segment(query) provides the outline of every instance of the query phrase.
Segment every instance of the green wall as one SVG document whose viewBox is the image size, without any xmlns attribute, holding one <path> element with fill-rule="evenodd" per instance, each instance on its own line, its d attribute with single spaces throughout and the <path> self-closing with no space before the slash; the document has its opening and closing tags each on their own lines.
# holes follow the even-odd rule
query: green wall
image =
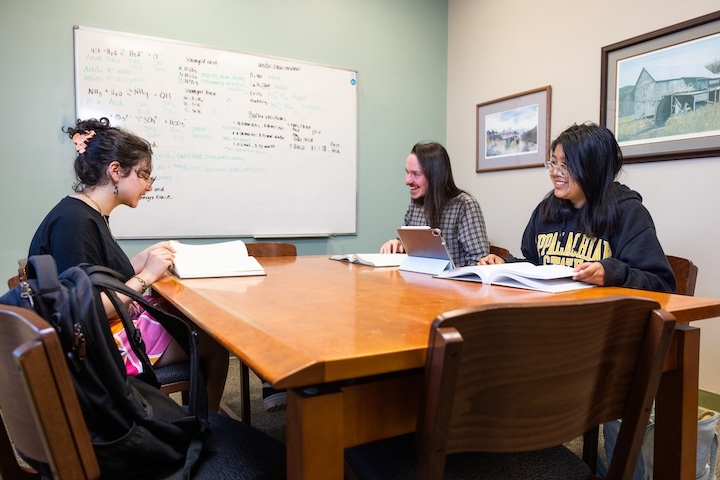
<svg viewBox="0 0 720 480">
<path fill-rule="evenodd" d="M 79 0 L 1 0 L 0 11 L 0 138 L 3 173 L 0 182 L 2 228 L 0 232 L 0 279 L 14 275 L 18 258 L 25 256 L 34 231 L 46 213 L 62 197 L 72 192 L 74 148 L 60 128 L 74 123 L 73 25 L 78 25 L 173 39 L 226 49 L 301 60 L 357 70 L 359 82 L 358 211 L 357 235 L 318 239 L 290 239 L 302 254 L 377 251 L 382 243 L 393 236 L 402 219 L 409 196 L 404 183 L 404 161 L 413 144 L 420 140 L 445 141 L 446 117 L 448 18 L 447 0 L 208 0 L 201 2 L 156 0 L 111 2 Z M 120 241 L 127 253 L 132 256 L 150 241 Z"/>
</svg>

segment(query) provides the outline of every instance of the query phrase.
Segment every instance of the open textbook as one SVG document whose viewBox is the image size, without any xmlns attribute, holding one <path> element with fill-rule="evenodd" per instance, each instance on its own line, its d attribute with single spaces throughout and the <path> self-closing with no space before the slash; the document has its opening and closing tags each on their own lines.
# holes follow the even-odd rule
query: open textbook
<svg viewBox="0 0 720 480">
<path fill-rule="evenodd" d="M 552 293 L 556 293 L 592 287 L 594 285 L 572 280 L 573 271 L 572 267 L 557 265 L 545 265 L 537 266 L 528 262 L 518 262 L 495 265 L 469 266 L 444 271 L 436 276 L 440 278 L 479 282 L 490 284 L 535 290 Z"/>
<path fill-rule="evenodd" d="M 391 253 L 387 254 L 377 253 L 371 253 L 369 254 L 343 254 L 330 256 L 330 259 L 365 265 L 375 267 L 397 267 L 407 258 L 407 254 L 397 253 Z"/>
<path fill-rule="evenodd" d="M 182 279 L 196 278 L 266 275 L 264 269 L 255 258 L 249 255 L 244 242 L 237 240 L 208 244 L 186 244 L 175 241 L 170 241 L 176 251 L 174 263 L 170 271 Z"/>
</svg>

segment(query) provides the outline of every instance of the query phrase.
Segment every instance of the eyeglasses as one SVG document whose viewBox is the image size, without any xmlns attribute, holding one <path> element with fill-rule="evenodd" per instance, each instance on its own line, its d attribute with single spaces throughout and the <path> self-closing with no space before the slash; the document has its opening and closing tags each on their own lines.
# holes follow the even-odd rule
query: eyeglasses
<svg viewBox="0 0 720 480">
<path fill-rule="evenodd" d="M 548 172 L 552 172 L 552 170 L 556 170 L 560 175 L 564 176 L 568 175 L 568 171 L 567 167 L 565 163 L 560 163 L 553 160 L 545 161 L 545 167 Z"/>
<path fill-rule="evenodd" d="M 136 169 L 134 170 L 138 178 L 139 178 L 148 182 L 148 187 L 152 186 L 157 177 L 151 176 L 150 176 L 148 172 L 144 170 L 140 169 Z"/>
</svg>

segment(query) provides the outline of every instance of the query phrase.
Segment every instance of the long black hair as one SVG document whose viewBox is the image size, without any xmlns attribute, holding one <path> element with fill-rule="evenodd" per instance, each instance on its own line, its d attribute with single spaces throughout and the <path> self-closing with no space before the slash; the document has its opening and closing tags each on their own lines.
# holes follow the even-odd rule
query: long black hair
<svg viewBox="0 0 720 480">
<path fill-rule="evenodd" d="M 578 217 L 577 225 L 581 232 L 592 237 L 614 234 L 618 221 L 618 199 L 613 183 L 623 164 L 622 152 L 612 132 L 606 128 L 593 123 L 588 122 L 580 125 L 575 124 L 564 131 L 551 143 L 550 153 L 554 151 L 557 145 L 561 145 L 565 156 L 565 163 L 569 176 L 580 186 L 587 200 L 577 213 Z M 573 215 L 574 207 L 569 200 L 556 198 L 551 192 L 541 206 L 541 213 L 545 220 L 559 222 Z"/>
<path fill-rule="evenodd" d="M 148 162 L 148 168 L 151 168 L 152 152 L 151 145 L 141 137 L 120 128 L 111 126 L 108 118 L 104 117 L 99 119 L 77 120 L 76 125 L 72 127 L 65 127 L 61 129 L 72 139 L 75 134 L 85 135 L 85 147 L 83 152 L 78 151 L 74 164 L 75 173 L 77 180 L 73 187 L 76 192 L 82 192 L 84 188 L 107 184 L 110 180 L 107 174 L 107 166 L 114 162 L 118 162 L 123 176 L 127 176 L 134 167 L 142 162 Z"/>
<path fill-rule="evenodd" d="M 424 205 L 429 224 L 433 227 L 439 227 L 442 210 L 447 202 L 464 191 L 456 186 L 453 178 L 449 155 L 443 146 L 435 142 L 419 142 L 413 148 L 411 153 L 415 155 L 428 182 L 427 193 L 415 202 Z"/>
</svg>

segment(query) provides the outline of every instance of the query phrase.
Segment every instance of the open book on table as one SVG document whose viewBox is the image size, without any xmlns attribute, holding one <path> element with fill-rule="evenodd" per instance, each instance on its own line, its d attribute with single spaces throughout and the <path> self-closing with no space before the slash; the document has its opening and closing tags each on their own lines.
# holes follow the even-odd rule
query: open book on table
<svg viewBox="0 0 720 480">
<path fill-rule="evenodd" d="M 255 258 L 249 255 L 244 242 L 237 240 L 208 244 L 186 244 L 175 241 L 170 241 L 176 251 L 174 263 L 170 271 L 181 279 L 221 277 L 265 275 L 264 269 Z"/>
<path fill-rule="evenodd" d="M 342 254 L 330 256 L 330 259 L 365 265 L 375 267 L 397 267 L 407 258 L 407 254 L 397 253 L 390 253 L 386 254 L 380 253 L 371 253 L 369 254 Z"/>
<path fill-rule="evenodd" d="M 444 271 L 436 276 L 440 278 L 479 282 L 489 284 L 521 288 L 552 293 L 556 293 L 593 287 L 593 285 L 577 281 L 572 279 L 573 271 L 572 267 L 557 265 L 545 265 L 537 266 L 528 262 L 519 262 L 495 265 L 469 266 Z"/>
</svg>

